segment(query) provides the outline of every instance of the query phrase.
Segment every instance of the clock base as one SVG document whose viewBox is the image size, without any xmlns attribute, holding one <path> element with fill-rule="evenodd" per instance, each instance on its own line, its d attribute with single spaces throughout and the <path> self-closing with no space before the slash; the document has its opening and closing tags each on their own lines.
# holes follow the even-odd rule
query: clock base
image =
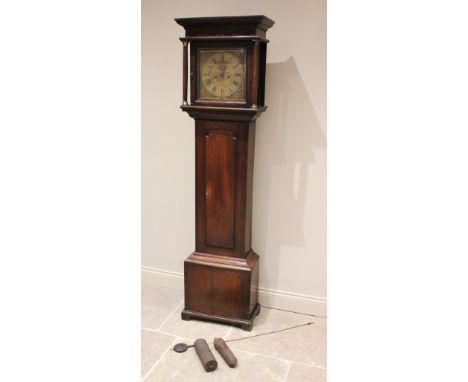
<svg viewBox="0 0 468 382">
<path fill-rule="evenodd" d="M 185 308 L 181 315 L 184 320 L 193 318 L 212 321 L 241 326 L 245 330 L 251 330 L 255 317 L 259 314 L 260 308 L 258 301 L 258 270 L 259 256 L 250 249 L 245 258 L 240 258 L 214 255 L 206 253 L 194 252 L 185 260 L 184 267 L 185 301 Z"/>
<path fill-rule="evenodd" d="M 256 317 L 260 313 L 261 305 L 257 303 L 253 312 L 250 319 L 246 320 L 242 319 L 232 318 L 220 316 L 204 314 L 204 313 L 195 312 L 185 309 L 181 312 L 181 318 L 184 320 L 189 320 L 193 318 L 195 319 L 211 321 L 228 324 L 239 326 L 244 330 L 251 331 L 253 327 L 253 322 Z"/>
</svg>

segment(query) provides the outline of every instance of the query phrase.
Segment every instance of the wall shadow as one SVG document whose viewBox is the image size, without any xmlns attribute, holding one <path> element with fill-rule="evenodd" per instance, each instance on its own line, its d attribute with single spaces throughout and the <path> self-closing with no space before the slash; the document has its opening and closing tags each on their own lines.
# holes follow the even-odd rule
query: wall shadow
<svg viewBox="0 0 468 382">
<path fill-rule="evenodd" d="M 310 183 L 309 167 L 315 162 L 314 149 L 324 149 L 326 145 L 326 138 L 293 56 L 283 62 L 267 64 L 266 79 L 266 100 L 267 110 L 257 121 L 254 173 L 253 228 L 253 248 L 261 255 L 260 286 L 277 284 L 280 266 L 288 260 L 286 251 L 282 251 L 282 247 L 306 247 L 306 233 L 304 226 L 304 217 L 309 187 L 315 187 Z"/>
</svg>

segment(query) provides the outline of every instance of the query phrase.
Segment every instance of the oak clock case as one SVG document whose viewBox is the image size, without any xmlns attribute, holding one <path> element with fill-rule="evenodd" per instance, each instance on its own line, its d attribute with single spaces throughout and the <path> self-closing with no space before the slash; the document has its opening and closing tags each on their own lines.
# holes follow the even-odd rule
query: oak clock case
<svg viewBox="0 0 468 382">
<path fill-rule="evenodd" d="M 185 307 L 182 313 L 182 319 L 202 319 L 241 326 L 244 330 L 251 330 L 255 317 L 259 314 L 258 288 L 259 255 L 251 248 L 253 169 L 255 138 L 255 121 L 266 108 L 264 104 L 266 57 L 266 32 L 275 22 L 264 16 L 240 16 L 236 17 L 183 18 L 174 20 L 185 28 L 185 37 L 180 38 L 183 45 L 183 96 L 181 109 L 195 119 L 196 209 L 195 251 L 186 258 L 184 266 Z M 190 82 L 190 105 L 187 99 L 187 87 Z M 187 66 L 190 51 L 190 70 Z"/>
</svg>

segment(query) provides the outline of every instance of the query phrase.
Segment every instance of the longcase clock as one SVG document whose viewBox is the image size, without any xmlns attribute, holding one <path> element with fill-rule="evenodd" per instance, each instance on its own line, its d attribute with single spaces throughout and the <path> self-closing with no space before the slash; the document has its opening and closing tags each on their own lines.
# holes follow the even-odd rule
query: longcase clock
<svg viewBox="0 0 468 382">
<path fill-rule="evenodd" d="M 255 121 L 265 109 L 265 78 L 267 45 L 266 32 L 275 22 L 264 16 L 182 18 L 174 20 L 185 28 L 185 37 L 180 38 L 183 45 L 183 100 L 181 109 L 195 119 L 196 145 L 196 247 L 184 262 L 185 308 L 182 313 L 182 319 L 196 318 L 238 325 L 247 330 L 251 330 L 254 319 L 261 309 L 258 300 L 258 280 L 259 256 L 251 249 L 253 171 L 255 136 Z M 190 82 L 190 104 L 187 99 Z"/>
</svg>

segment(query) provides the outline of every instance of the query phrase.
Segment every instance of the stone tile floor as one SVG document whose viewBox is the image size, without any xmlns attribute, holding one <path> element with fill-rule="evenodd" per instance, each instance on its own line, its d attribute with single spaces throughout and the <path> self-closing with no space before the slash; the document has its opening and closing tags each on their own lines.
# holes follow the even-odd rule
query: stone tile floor
<svg viewBox="0 0 468 382">
<path fill-rule="evenodd" d="M 230 326 L 194 320 L 188 321 L 181 320 L 180 313 L 183 308 L 183 292 L 158 287 L 151 284 L 142 284 L 142 338 L 141 373 L 143 382 L 196 381 L 229 381 L 256 382 L 271 381 L 292 382 L 301 381 L 326 382 L 326 319 L 295 313 L 262 307 L 260 314 L 255 321 L 253 330 L 249 332 Z M 171 348 L 178 342 L 192 343 L 198 338 L 205 338 L 210 344 L 216 336 L 227 340 L 248 337 L 313 321 L 315 324 L 273 334 L 227 343 L 239 360 L 236 368 L 229 368 L 211 343 L 210 347 L 218 362 L 218 368 L 213 372 L 205 372 L 193 348 L 189 348 L 186 353 L 176 353 Z"/>
</svg>

